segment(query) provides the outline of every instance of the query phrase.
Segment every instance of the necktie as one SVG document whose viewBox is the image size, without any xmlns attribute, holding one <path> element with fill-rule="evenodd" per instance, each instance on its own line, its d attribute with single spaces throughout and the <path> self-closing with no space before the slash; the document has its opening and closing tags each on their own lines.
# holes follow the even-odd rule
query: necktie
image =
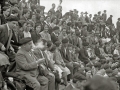
<svg viewBox="0 0 120 90">
<path fill-rule="evenodd" d="M 7 51 L 9 49 L 12 36 L 13 35 L 12 30 L 9 30 L 9 37 L 6 49 Z"/>
</svg>

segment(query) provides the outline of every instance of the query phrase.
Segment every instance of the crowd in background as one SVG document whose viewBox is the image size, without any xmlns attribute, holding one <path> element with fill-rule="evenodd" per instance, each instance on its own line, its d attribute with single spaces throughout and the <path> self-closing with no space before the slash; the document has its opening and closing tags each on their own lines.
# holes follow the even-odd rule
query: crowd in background
<svg viewBox="0 0 120 90">
<path fill-rule="evenodd" d="M 101 11 L 93 15 L 86 12 L 87 11 L 81 12 L 76 10 L 76 9 L 68 11 L 63 16 L 62 11 L 62 5 L 61 7 L 62 0 L 60 0 L 60 4 L 58 6 L 55 12 L 56 5 L 53 3 L 51 8 L 48 12 L 44 12 L 45 8 L 44 6 L 40 6 L 39 0 L 5 0 L 4 6 L 0 5 L 1 7 L 1 11 L 0 18 L 1 22 L 0 29 L 0 84 L 0 90 L 9 90 L 4 79 L 9 75 L 8 80 L 14 82 L 15 87 L 19 90 L 23 90 L 22 86 L 20 81 L 24 81 L 27 88 L 29 88 L 25 90 L 59 90 L 59 85 L 67 86 L 62 90 L 119 90 L 120 80 L 120 43 L 119 45 L 120 39 L 120 17 L 116 23 L 116 28 L 112 21 L 113 15 L 107 16 L 107 10 Z M 21 79 L 17 80 L 12 78 Z"/>
</svg>

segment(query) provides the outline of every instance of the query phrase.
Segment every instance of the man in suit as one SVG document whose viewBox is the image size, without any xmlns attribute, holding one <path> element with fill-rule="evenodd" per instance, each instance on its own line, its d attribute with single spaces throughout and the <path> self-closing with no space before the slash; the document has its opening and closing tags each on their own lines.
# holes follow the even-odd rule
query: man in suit
<svg viewBox="0 0 120 90">
<path fill-rule="evenodd" d="M 85 19 L 86 23 L 89 23 L 89 17 L 86 15 L 89 13 L 85 12 L 84 15 L 85 13 Z"/>
<path fill-rule="evenodd" d="M 102 15 L 103 21 L 106 22 L 107 17 L 106 10 L 104 10 L 104 13 Z"/>
<path fill-rule="evenodd" d="M 53 16 L 55 13 L 55 4 L 53 2 L 52 7 L 49 11 L 53 12 L 52 13 Z"/>
<path fill-rule="evenodd" d="M 57 40 L 58 42 L 59 30 L 59 26 L 58 28 L 57 26 L 53 28 L 53 32 L 51 34 L 51 39 L 54 44 Z"/>
<path fill-rule="evenodd" d="M 11 41 L 13 34 L 13 29 L 17 27 L 16 26 L 18 23 L 18 18 L 14 16 L 10 16 L 7 21 L 9 22 L 0 26 L 0 45 L 1 51 L 6 52 L 6 53 L 10 59 L 14 59 L 14 51 L 13 47 L 11 45 Z M 13 53 L 11 53 L 12 51 Z"/>
<path fill-rule="evenodd" d="M 37 59 L 32 51 L 31 52 L 32 46 L 32 39 L 30 37 L 26 37 L 26 38 L 21 39 L 20 43 L 21 45 L 21 47 L 17 53 L 15 58 L 16 62 L 16 73 L 21 76 L 19 77 L 23 80 L 25 80 L 26 84 L 32 88 L 34 89 L 32 90 L 48 90 L 48 79 L 46 77 L 42 76 L 39 75 L 39 71 L 38 68 L 41 63 L 44 63 L 45 59 L 44 58 L 40 59 Z"/>
<path fill-rule="evenodd" d="M 44 29 L 45 21 L 44 23 L 45 16 L 43 15 L 41 15 L 40 18 L 41 30 L 42 32 Z"/>
<path fill-rule="evenodd" d="M 112 25 L 113 21 L 112 23 L 112 18 L 113 16 L 111 14 L 110 17 L 107 19 L 106 24 L 109 25 L 107 26 Z"/>
<path fill-rule="evenodd" d="M 86 82 L 86 77 L 84 75 L 77 72 L 77 74 L 76 72 L 74 76 L 73 77 L 73 81 L 74 82 L 70 83 L 71 84 L 66 87 L 64 87 L 66 88 L 62 90 L 84 90 L 84 86 Z"/>
<path fill-rule="evenodd" d="M 67 40 L 66 38 L 62 40 L 62 44 L 60 52 L 61 52 L 61 55 L 68 69 L 69 69 L 71 73 L 72 74 L 68 75 L 68 80 L 72 79 L 73 75 L 73 64 L 71 59 L 69 59 L 69 55 L 68 52 L 69 54 L 68 45 L 68 38 Z"/>
<path fill-rule="evenodd" d="M 83 42 L 83 48 L 80 50 L 79 55 L 79 59 L 86 64 L 89 62 L 89 58 L 87 50 L 89 43 L 87 42 Z"/>
<path fill-rule="evenodd" d="M 120 18 L 118 18 L 118 20 L 116 24 L 117 30 L 117 31 L 119 34 L 119 42 L 120 40 Z"/>
</svg>

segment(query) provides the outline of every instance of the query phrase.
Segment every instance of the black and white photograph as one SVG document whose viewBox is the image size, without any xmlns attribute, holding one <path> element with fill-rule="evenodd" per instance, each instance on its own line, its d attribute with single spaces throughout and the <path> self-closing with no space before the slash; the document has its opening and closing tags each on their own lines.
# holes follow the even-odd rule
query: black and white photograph
<svg viewBox="0 0 120 90">
<path fill-rule="evenodd" d="M 0 90 L 120 90 L 120 0 L 0 0 Z"/>
</svg>

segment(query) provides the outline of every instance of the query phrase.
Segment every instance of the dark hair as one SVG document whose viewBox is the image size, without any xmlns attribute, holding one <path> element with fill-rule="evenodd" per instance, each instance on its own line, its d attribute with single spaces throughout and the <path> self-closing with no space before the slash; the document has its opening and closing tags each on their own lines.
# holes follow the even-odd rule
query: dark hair
<svg viewBox="0 0 120 90">
<path fill-rule="evenodd" d="M 50 48 L 50 52 L 52 52 L 56 50 L 56 45 L 53 45 L 51 49 Z"/>
<path fill-rule="evenodd" d="M 45 20 L 49 17 L 51 16 L 47 16 L 46 15 Z"/>
<path fill-rule="evenodd" d="M 40 23 L 36 23 L 35 26 L 35 30 L 37 26 L 41 26 L 41 24 Z"/>
<path fill-rule="evenodd" d="M 3 11 L 5 11 L 10 8 L 6 6 L 4 6 L 3 9 Z"/>
<path fill-rule="evenodd" d="M 28 9 L 24 9 L 23 11 L 23 15 L 27 13 L 28 12 L 30 11 Z"/>
</svg>

